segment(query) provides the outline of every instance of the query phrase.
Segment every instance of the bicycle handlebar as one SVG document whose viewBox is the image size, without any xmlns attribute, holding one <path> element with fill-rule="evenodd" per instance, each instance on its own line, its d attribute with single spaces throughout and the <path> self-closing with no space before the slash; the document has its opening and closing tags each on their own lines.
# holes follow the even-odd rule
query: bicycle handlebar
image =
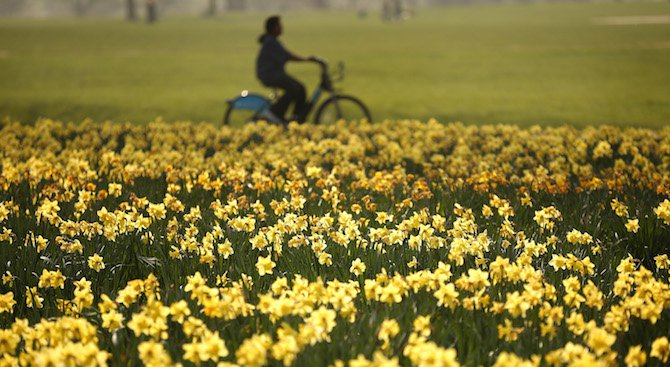
<svg viewBox="0 0 670 367">
<path fill-rule="evenodd" d="M 328 90 L 332 90 L 332 81 L 340 81 L 344 79 L 344 64 L 342 61 L 338 62 L 336 71 L 333 78 L 329 69 L 329 64 L 324 58 L 314 57 L 313 60 L 319 64 L 321 68 L 322 81 L 321 82 L 321 86 Z"/>
</svg>

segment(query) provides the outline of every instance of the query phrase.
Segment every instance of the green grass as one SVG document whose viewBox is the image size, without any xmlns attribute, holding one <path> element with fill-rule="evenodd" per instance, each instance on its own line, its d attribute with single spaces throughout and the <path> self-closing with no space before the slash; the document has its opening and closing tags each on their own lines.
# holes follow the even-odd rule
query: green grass
<svg viewBox="0 0 670 367">
<path fill-rule="evenodd" d="M 593 18 L 612 16 L 670 15 L 670 3 L 639 3 L 547 4 L 518 4 L 420 9 L 412 20 L 393 24 L 383 23 L 375 13 L 361 20 L 352 12 L 317 13 L 295 12 L 283 14 L 286 34 L 281 38 L 288 48 L 302 55 L 316 54 L 333 61 L 342 60 L 347 64 L 347 77 L 340 87 L 366 101 L 376 120 L 407 118 L 461 121 L 468 123 L 567 124 L 579 125 L 602 124 L 661 127 L 670 121 L 670 24 L 611 26 L 594 24 Z M 0 21 L 0 114 L 29 123 L 41 116 L 76 121 L 84 119 L 146 122 L 162 115 L 166 120 L 220 121 L 225 101 L 243 89 L 265 91 L 254 78 L 254 63 L 258 45 L 256 41 L 266 14 L 224 14 L 214 19 L 190 18 L 164 18 L 155 26 L 112 19 L 8 20 Z M 313 89 L 318 71 L 314 65 L 294 64 L 288 68 Z"/>
</svg>

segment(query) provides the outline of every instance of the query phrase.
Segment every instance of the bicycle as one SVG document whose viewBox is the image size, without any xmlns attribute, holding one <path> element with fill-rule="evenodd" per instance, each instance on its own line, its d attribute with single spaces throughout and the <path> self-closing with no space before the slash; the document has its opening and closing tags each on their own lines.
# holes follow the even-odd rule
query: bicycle
<svg viewBox="0 0 670 367">
<path fill-rule="evenodd" d="M 369 110 L 361 100 L 353 96 L 340 93 L 333 88 L 333 81 L 341 81 L 344 77 L 344 63 L 339 63 L 337 78 L 333 79 L 328 69 L 328 64 L 323 60 L 319 62 L 321 69 L 321 79 L 308 101 L 307 112 L 306 116 L 309 116 L 324 92 L 330 95 L 318 105 L 313 122 L 317 124 L 325 124 L 334 123 L 340 120 L 350 121 L 357 120 L 363 120 L 372 121 Z M 262 95 L 244 90 L 240 95 L 227 101 L 227 108 L 223 118 L 223 124 L 230 125 L 236 125 L 263 120 L 260 116 L 272 106 L 273 100 Z"/>
</svg>

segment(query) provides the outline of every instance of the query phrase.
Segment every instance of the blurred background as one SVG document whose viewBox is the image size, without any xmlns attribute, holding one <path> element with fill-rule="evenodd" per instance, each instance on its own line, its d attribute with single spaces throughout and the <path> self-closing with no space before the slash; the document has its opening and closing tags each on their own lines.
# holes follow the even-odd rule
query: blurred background
<svg viewBox="0 0 670 367">
<path fill-rule="evenodd" d="M 74 16 L 96 15 L 101 16 L 125 16 L 132 20 L 142 12 L 147 16 L 147 6 L 155 5 L 157 9 L 162 15 L 175 14 L 206 15 L 214 15 L 219 12 L 234 11 L 281 11 L 313 9 L 322 10 L 357 10 L 362 12 L 382 10 L 387 12 L 386 16 L 393 17 L 408 15 L 414 8 L 454 4 L 471 4 L 493 2 L 497 0 L 191 0 L 187 1 L 179 0 L 155 0 L 151 1 L 143 0 L 1 0 L 0 11 L 6 16 L 33 17 Z"/>
<path fill-rule="evenodd" d="M 524 126 L 569 124 L 579 126 L 602 124 L 625 126 L 661 127 L 670 124 L 670 1 L 589 1 L 357 0 L 0 0 L 0 116 L 30 123 L 41 117 L 80 121 L 86 118 L 144 123 L 160 116 L 165 119 L 220 122 L 227 100 L 248 89 L 263 94 L 271 93 L 255 79 L 254 65 L 265 18 L 273 14 L 281 14 L 285 30 L 280 39 L 294 54 L 321 56 L 334 64 L 344 62 L 347 77 L 337 85 L 343 92 L 357 96 L 369 106 L 375 120 L 436 118 L 443 122 L 461 121 L 469 124 L 510 123 Z M 312 64 L 292 63 L 287 69 L 312 91 L 318 81 L 318 68 Z"/>
</svg>

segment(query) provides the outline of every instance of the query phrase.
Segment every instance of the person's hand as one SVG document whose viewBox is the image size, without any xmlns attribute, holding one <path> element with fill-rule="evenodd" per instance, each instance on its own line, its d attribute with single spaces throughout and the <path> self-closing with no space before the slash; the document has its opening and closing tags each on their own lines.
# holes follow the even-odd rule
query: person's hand
<svg viewBox="0 0 670 367">
<path fill-rule="evenodd" d="M 315 56 L 311 56 L 307 59 L 310 61 L 318 63 L 321 65 L 325 65 L 326 63 L 327 62 L 323 59 Z"/>
</svg>

